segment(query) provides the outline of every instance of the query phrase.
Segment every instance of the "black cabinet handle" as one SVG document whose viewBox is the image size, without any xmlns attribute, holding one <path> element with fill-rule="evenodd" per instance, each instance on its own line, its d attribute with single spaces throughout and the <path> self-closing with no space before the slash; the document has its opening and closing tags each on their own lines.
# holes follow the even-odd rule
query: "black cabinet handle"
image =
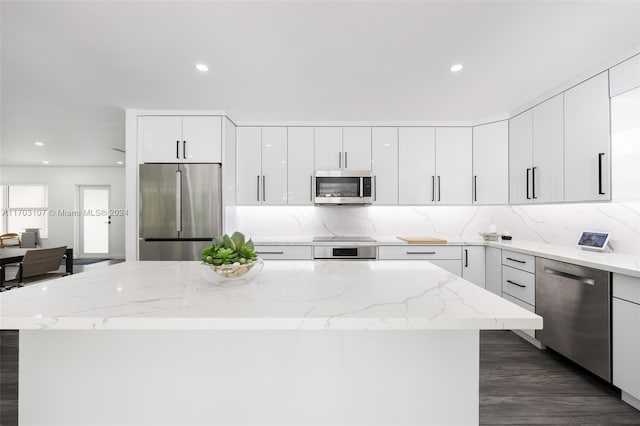
<svg viewBox="0 0 640 426">
<path fill-rule="evenodd" d="M 284 254 L 284 251 L 256 251 L 256 254 L 274 254 L 279 255 Z"/>
<path fill-rule="evenodd" d="M 184 159 L 188 158 L 186 156 L 186 141 L 183 141 L 183 159 Z"/>
<path fill-rule="evenodd" d="M 524 288 L 527 286 L 525 285 L 524 285 L 514 282 L 510 280 L 506 280 L 506 282 L 519 287 Z"/>
<path fill-rule="evenodd" d="M 464 249 L 465 255 L 465 265 L 463 266 L 468 267 L 468 249 Z"/>
<path fill-rule="evenodd" d="M 343 153 L 339 152 L 339 167 L 338 167 L 339 169 L 342 168 L 342 154 Z"/>
<path fill-rule="evenodd" d="M 438 185 L 438 202 L 440 201 L 441 197 L 441 185 L 440 187 L 441 177 L 439 176 L 437 177 Z"/>
<path fill-rule="evenodd" d="M 344 157 L 345 169 L 349 168 L 348 167 L 348 152 L 345 151 L 344 153 Z"/>
<path fill-rule="evenodd" d="M 265 184 L 266 180 L 264 174 L 262 177 L 262 201 L 265 202 L 266 202 L 266 195 Z"/>
<path fill-rule="evenodd" d="M 603 185 L 602 172 L 603 167 L 602 166 L 602 160 L 605 153 L 599 153 L 598 156 L 598 194 L 601 195 L 605 195 L 605 193 L 602 189 Z"/>
<path fill-rule="evenodd" d="M 436 254 L 436 252 L 430 251 L 430 252 L 412 251 L 408 251 L 405 253 L 409 255 L 426 254 Z"/>
<path fill-rule="evenodd" d="M 432 200 L 430 201 L 434 202 L 435 200 L 435 176 L 432 176 Z"/>
<path fill-rule="evenodd" d="M 536 171 L 537 167 L 532 167 L 532 197 L 533 199 L 537 199 L 535 187 L 535 169 Z"/>
<path fill-rule="evenodd" d="M 516 259 L 509 257 L 507 257 L 506 260 L 508 260 L 523 264 L 527 263 L 525 262 L 527 261 L 524 261 Z"/>
<path fill-rule="evenodd" d="M 526 197 L 527 199 L 531 199 L 530 195 L 529 194 L 529 185 L 530 187 L 529 173 L 531 169 L 527 167 L 526 172 Z"/>
<path fill-rule="evenodd" d="M 377 201 L 377 176 L 374 175 L 373 178 L 373 186 L 374 192 L 373 201 Z"/>
<path fill-rule="evenodd" d="M 180 141 L 178 141 L 180 140 L 176 141 L 176 158 L 179 159 L 180 159 L 179 152 Z"/>
<path fill-rule="evenodd" d="M 474 202 L 477 202 L 477 175 L 474 175 L 473 188 L 474 198 Z"/>
<path fill-rule="evenodd" d="M 260 199 L 260 177 L 258 174 L 257 179 L 257 200 L 259 203 Z"/>
</svg>

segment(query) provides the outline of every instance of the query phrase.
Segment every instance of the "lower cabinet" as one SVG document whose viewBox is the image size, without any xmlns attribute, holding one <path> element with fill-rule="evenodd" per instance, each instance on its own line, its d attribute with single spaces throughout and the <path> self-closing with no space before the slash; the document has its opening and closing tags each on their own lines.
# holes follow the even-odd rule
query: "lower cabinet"
<svg viewBox="0 0 640 426">
<path fill-rule="evenodd" d="M 613 274 L 612 331 L 613 384 L 622 390 L 622 399 L 640 410 L 640 278 L 636 278 L 618 274 Z"/>
<path fill-rule="evenodd" d="M 535 313 L 535 256 L 502 250 L 502 266 L 501 275 L 502 297 L 527 310 Z M 519 331 L 535 339 L 535 330 L 521 330 Z"/>
<path fill-rule="evenodd" d="M 462 249 L 462 278 L 463 278 L 481 287 L 485 288 L 485 246 L 464 246 Z"/>
<path fill-rule="evenodd" d="M 378 251 L 378 259 L 383 260 L 426 260 L 458 276 L 462 276 L 462 251 L 460 246 L 444 246 L 422 245 L 395 245 L 391 246 L 379 246 Z"/>
<path fill-rule="evenodd" d="M 260 245 L 256 244 L 255 247 L 256 254 L 262 259 L 277 260 L 312 260 L 312 246 L 308 245 Z"/>
<path fill-rule="evenodd" d="M 502 296 L 502 250 L 494 247 L 485 247 L 485 288 L 498 296 Z"/>
</svg>

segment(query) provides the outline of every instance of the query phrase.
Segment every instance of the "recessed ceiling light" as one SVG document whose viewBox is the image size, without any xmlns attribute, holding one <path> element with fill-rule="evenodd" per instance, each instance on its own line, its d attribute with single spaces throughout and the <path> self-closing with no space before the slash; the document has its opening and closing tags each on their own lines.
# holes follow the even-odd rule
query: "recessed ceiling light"
<svg viewBox="0 0 640 426">
<path fill-rule="evenodd" d="M 207 72 L 209 69 L 207 65 L 200 63 L 198 64 L 196 64 L 196 69 L 199 71 L 203 72 Z"/>
<path fill-rule="evenodd" d="M 44 143 L 39 141 L 37 141 L 36 140 L 35 145 L 40 146 L 44 146 Z"/>
<path fill-rule="evenodd" d="M 43 159 L 42 164 L 49 164 L 49 161 L 45 160 L 44 161 Z"/>
<path fill-rule="evenodd" d="M 462 70 L 463 66 L 462 64 L 455 64 L 451 66 L 450 69 L 451 72 L 457 72 L 461 70 Z"/>
<path fill-rule="evenodd" d="M 118 166 L 119 165 L 123 165 L 124 163 L 121 161 L 117 161 Z"/>
</svg>

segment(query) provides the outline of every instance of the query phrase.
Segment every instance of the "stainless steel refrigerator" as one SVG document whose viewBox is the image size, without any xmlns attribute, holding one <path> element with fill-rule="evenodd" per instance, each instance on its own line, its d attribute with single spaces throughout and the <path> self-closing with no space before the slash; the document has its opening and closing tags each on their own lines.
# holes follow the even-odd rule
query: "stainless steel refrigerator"
<svg viewBox="0 0 640 426">
<path fill-rule="evenodd" d="M 221 164 L 142 164 L 139 169 L 140 191 L 139 260 L 199 260 L 203 249 L 211 244 L 211 240 L 221 233 L 222 204 L 221 199 Z"/>
</svg>

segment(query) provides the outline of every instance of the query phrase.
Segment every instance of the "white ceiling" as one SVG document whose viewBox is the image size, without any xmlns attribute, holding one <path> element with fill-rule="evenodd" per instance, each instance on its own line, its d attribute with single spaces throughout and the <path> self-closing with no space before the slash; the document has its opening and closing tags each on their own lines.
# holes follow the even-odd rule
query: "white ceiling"
<svg viewBox="0 0 640 426">
<path fill-rule="evenodd" d="M 110 148 L 124 148 L 124 109 L 226 109 L 238 121 L 476 121 L 510 111 L 581 73 L 640 44 L 640 2 L 586 1 L 480 1 L 286 2 L 87 1 L 1 1 L 1 122 L 0 165 L 38 164 L 47 159 L 51 165 L 113 165 L 125 156 Z M 196 62 L 208 63 L 210 71 L 204 75 L 193 69 Z M 458 61 L 466 67 L 458 74 L 449 73 L 448 67 Z M 45 147 L 35 147 L 35 140 L 45 141 Z"/>
</svg>

